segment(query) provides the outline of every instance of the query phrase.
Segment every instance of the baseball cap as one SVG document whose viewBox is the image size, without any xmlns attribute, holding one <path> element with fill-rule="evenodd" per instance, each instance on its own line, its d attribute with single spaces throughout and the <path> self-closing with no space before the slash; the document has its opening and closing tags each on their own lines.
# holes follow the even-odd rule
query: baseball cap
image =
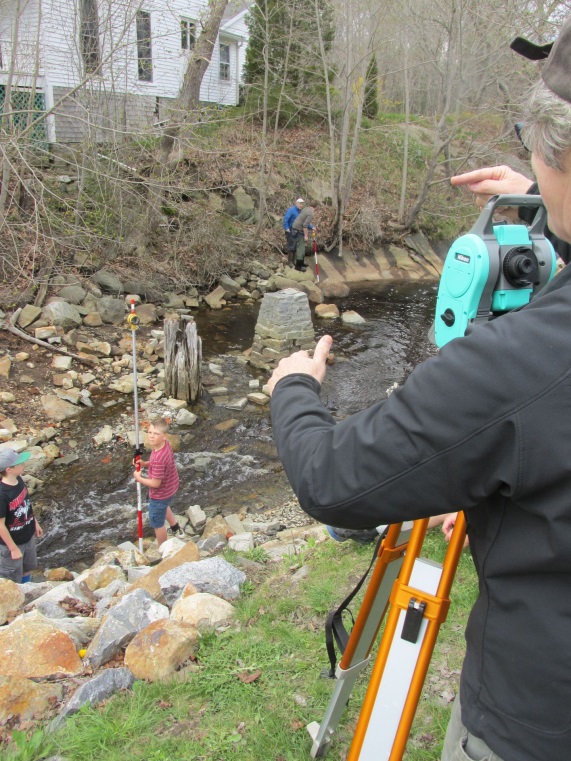
<svg viewBox="0 0 571 761">
<path fill-rule="evenodd" d="M 552 92 L 567 102 L 571 103 L 571 16 L 564 23 L 556 40 L 545 45 L 537 45 L 522 37 L 518 37 L 509 46 L 516 52 L 530 60 L 545 60 L 541 75 L 544 82 Z"/>
<path fill-rule="evenodd" d="M 32 456 L 30 452 L 17 453 L 14 449 L 8 448 L 0 452 L 0 471 L 3 471 L 10 467 L 13 467 L 27 461 Z"/>
<path fill-rule="evenodd" d="M 300 198 L 299 197 L 296 201 L 296 203 L 305 203 L 304 199 Z"/>
</svg>

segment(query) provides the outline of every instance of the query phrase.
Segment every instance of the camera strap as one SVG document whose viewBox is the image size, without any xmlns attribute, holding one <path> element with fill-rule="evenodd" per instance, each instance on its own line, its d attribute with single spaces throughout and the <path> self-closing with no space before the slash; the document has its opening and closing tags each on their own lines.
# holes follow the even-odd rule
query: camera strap
<svg viewBox="0 0 571 761">
<path fill-rule="evenodd" d="M 361 588 L 372 568 L 377 558 L 381 544 L 386 534 L 386 530 L 379 537 L 376 543 L 371 561 L 363 575 L 355 587 L 339 606 L 328 614 L 325 625 L 325 635 L 326 647 L 330 663 L 330 667 L 328 671 L 324 669 L 323 676 L 332 679 L 336 678 L 336 671 L 337 659 L 335 643 L 342 656 L 349 640 L 349 634 L 343 622 L 343 614 L 346 609 L 351 619 L 351 628 L 355 622 L 352 613 L 348 607 Z"/>
</svg>

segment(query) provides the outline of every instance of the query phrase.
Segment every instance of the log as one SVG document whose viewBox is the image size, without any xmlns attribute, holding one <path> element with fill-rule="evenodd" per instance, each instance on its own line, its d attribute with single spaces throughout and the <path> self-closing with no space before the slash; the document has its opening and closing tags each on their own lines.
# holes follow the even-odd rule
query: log
<svg viewBox="0 0 571 761">
<path fill-rule="evenodd" d="M 15 323 L 22 309 L 18 308 L 12 315 L 7 324 L 0 321 L 0 328 L 9 332 L 17 336 L 30 343 L 38 345 L 46 348 L 53 352 L 57 352 L 71 357 L 81 363 L 90 367 L 96 366 L 98 363 L 96 359 L 92 360 L 86 357 L 81 357 L 60 347 L 48 343 L 42 340 L 31 336 L 22 330 L 16 327 Z"/>
<path fill-rule="evenodd" d="M 164 347 L 165 379 L 165 392 L 168 397 L 185 401 L 189 403 L 195 402 L 202 395 L 201 374 L 201 368 L 202 352 L 201 339 L 198 335 L 196 324 L 191 316 L 180 320 L 169 318 L 165 320 L 164 327 L 165 340 Z"/>
</svg>

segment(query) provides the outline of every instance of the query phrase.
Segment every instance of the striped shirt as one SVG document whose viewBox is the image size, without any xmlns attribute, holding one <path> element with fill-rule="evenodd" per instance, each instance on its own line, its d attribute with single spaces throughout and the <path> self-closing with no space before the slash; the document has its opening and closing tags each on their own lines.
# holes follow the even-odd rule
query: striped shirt
<svg viewBox="0 0 571 761">
<path fill-rule="evenodd" d="M 172 449 L 168 440 L 165 440 L 164 445 L 161 449 L 151 451 L 148 469 L 148 477 L 152 479 L 160 479 L 161 483 L 157 488 L 149 488 L 149 496 L 153 499 L 167 499 L 173 496 L 177 491 L 179 487 L 179 478 Z"/>
</svg>

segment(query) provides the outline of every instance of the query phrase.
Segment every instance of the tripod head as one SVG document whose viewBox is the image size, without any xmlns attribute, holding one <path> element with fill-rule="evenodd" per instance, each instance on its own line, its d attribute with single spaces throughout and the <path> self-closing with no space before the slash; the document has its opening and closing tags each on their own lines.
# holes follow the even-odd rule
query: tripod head
<svg viewBox="0 0 571 761">
<path fill-rule="evenodd" d="M 542 197 L 535 195 L 496 195 L 489 200 L 471 230 L 453 243 L 446 257 L 438 291 L 433 339 L 435 344 L 440 348 L 453 339 L 464 335 L 471 324 L 485 322 L 513 309 L 520 308 L 529 302 L 533 294 L 542 288 L 555 274 L 556 257 L 553 247 L 544 235 L 547 213 Z M 524 206 L 538 209 L 530 229 L 523 225 L 493 225 L 493 215 L 498 206 Z"/>
</svg>

